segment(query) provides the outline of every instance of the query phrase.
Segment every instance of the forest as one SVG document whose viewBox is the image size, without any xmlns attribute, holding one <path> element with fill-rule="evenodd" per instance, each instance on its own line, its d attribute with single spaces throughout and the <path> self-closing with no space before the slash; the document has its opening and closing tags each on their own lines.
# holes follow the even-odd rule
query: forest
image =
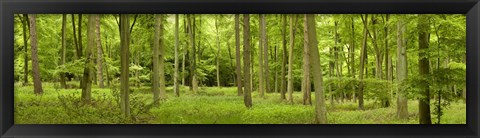
<svg viewBox="0 0 480 138">
<path fill-rule="evenodd" d="M 14 14 L 14 124 L 466 124 L 466 16 L 461 14 Z"/>
</svg>

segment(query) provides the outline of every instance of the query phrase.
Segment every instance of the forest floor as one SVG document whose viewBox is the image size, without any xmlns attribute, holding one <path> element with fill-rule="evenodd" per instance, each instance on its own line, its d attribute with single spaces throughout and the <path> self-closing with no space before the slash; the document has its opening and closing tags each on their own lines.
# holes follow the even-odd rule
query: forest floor
<svg viewBox="0 0 480 138">
<path fill-rule="evenodd" d="M 188 91 L 188 87 L 181 87 L 180 97 L 174 97 L 172 87 L 167 87 L 167 100 L 163 100 L 157 105 L 152 104 L 152 96 L 150 87 L 145 86 L 139 88 L 131 86 L 130 104 L 132 117 L 126 118 L 120 113 L 118 90 L 106 88 L 101 89 L 93 85 L 92 93 L 93 101 L 87 104 L 80 100 L 81 89 L 59 89 L 52 83 L 43 83 L 44 94 L 40 96 L 33 95 L 33 86 L 23 86 L 15 83 L 15 112 L 14 116 L 15 124 L 312 124 L 314 120 L 314 106 L 302 105 L 302 92 L 294 92 L 294 104 L 289 104 L 284 101 L 280 101 L 280 93 L 267 93 L 265 98 L 260 98 L 256 91 L 252 93 L 253 108 L 247 110 L 243 103 L 243 96 L 237 96 L 236 87 L 226 87 L 222 88 L 210 87 L 200 87 L 197 95 Z M 365 111 L 357 110 L 357 103 L 346 100 L 342 103 L 341 101 L 332 106 L 327 99 L 328 123 L 333 124 L 418 124 L 418 105 L 417 100 L 409 100 L 408 105 L 409 116 L 408 120 L 402 120 L 396 119 L 396 108 L 395 101 L 390 107 L 381 108 L 379 103 L 372 100 L 365 101 Z M 441 124 L 466 124 L 466 104 L 460 100 L 452 103 L 444 110 L 444 114 L 441 118 Z M 436 122 L 436 116 L 432 114 L 432 123 Z M 311 98 L 314 102 L 314 92 Z"/>
</svg>

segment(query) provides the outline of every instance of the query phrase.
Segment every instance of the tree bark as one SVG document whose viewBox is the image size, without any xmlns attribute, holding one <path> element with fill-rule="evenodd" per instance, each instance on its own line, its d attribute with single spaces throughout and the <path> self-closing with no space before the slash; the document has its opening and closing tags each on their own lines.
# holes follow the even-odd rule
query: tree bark
<svg viewBox="0 0 480 138">
<path fill-rule="evenodd" d="M 404 20 L 400 19 L 397 22 L 397 61 L 396 65 L 397 69 L 397 82 L 401 84 L 405 79 L 407 79 L 408 74 L 407 67 L 407 55 L 406 50 L 405 29 L 405 25 Z M 408 107 L 407 109 L 408 103 L 407 105 L 408 100 L 406 96 L 406 91 L 400 87 L 402 87 L 401 85 L 398 89 L 397 94 L 397 117 L 401 119 L 407 119 L 408 117 Z"/>
<path fill-rule="evenodd" d="M 429 43 L 429 24 L 428 17 L 425 15 L 419 15 L 418 18 L 418 25 L 419 35 L 418 39 L 419 45 L 419 64 L 418 62 L 419 68 L 419 77 L 424 78 L 426 78 L 430 72 L 429 61 L 426 50 L 428 49 Z M 430 92 L 429 85 L 426 84 L 426 82 L 424 82 L 418 86 L 422 87 L 421 88 L 421 98 L 419 98 L 419 120 L 420 124 L 431 124 L 430 105 Z"/>
<path fill-rule="evenodd" d="M 287 49 L 286 45 L 287 43 L 286 38 L 287 20 L 287 15 L 281 15 L 283 16 L 282 19 L 283 24 L 282 31 L 282 47 L 283 51 L 282 58 L 281 75 L 281 85 L 280 90 L 281 96 L 280 98 L 282 101 L 287 99 L 285 95 L 286 91 L 286 87 L 287 83 L 285 76 L 287 59 Z"/>
<path fill-rule="evenodd" d="M 237 87 L 237 92 L 238 96 L 239 96 L 243 95 L 242 84 L 242 77 L 241 66 L 241 62 L 240 55 L 241 57 L 240 46 L 240 29 L 239 24 L 240 20 L 239 18 L 239 14 L 235 14 L 235 35 L 236 53 L 236 65 Z"/>
<path fill-rule="evenodd" d="M 304 23 L 304 38 L 303 57 L 303 80 L 302 84 L 303 96 L 303 104 L 306 105 L 312 105 L 311 100 L 311 91 L 310 70 L 310 55 L 309 38 L 313 36 L 308 36 L 310 31 L 312 31 L 313 30 L 308 30 L 310 26 L 309 27 L 306 20 Z M 314 29 L 316 28 L 312 28 L 310 29 Z"/>
<path fill-rule="evenodd" d="M 306 30 L 308 31 L 306 36 L 308 37 L 307 39 L 308 46 L 309 44 L 311 54 L 310 58 L 311 62 L 311 69 L 313 70 L 313 74 L 315 91 L 315 96 L 316 100 L 315 107 L 315 122 L 318 124 L 326 124 L 328 123 L 327 118 L 327 114 L 325 103 L 323 88 L 323 80 L 322 71 L 320 63 L 320 58 L 318 50 L 318 44 L 316 34 L 316 26 L 314 14 L 306 14 L 305 17 L 306 26 L 307 26 Z"/>
<path fill-rule="evenodd" d="M 216 64 L 216 71 L 217 83 L 217 87 L 221 87 L 220 78 L 220 61 L 219 57 L 221 56 L 220 53 L 220 47 L 219 32 L 219 28 L 218 19 L 216 18 L 219 18 L 215 16 L 215 27 L 216 31 L 217 47 Z"/>
<path fill-rule="evenodd" d="M 22 23 L 23 32 L 24 50 L 24 80 L 23 84 L 24 86 L 28 85 L 28 48 L 27 31 L 27 25 L 29 28 L 29 32 L 30 30 L 30 26 L 29 19 L 27 14 L 23 14 L 23 18 Z"/>
<path fill-rule="evenodd" d="M 259 80 L 257 81 L 259 81 L 258 85 L 259 83 L 258 89 L 260 97 L 264 98 L 264 88 L 265 90 L 264 81 L 264 70 L 263 66 L 264 62 L 263 57 L 264 59 L 263 54 L 263 34 L 264 33 L 263 30 L 264 30 L 263 25 L 264 16 L 260 14 L 259 17 L 259 39 L 258 56 L 258 62 L 259 66 L 258 70 Z"/>
<path fill-rule="evenodd" d="M 179 77 L 179 61 L 178 57 L 179 55 L 178 51 L 179 39 L 179 19 L 178 14 L 175 14 L 175 58 L 174 65 L 175 63 L 174 80 L 174 92 L 177 97 L 181 96 L 180 95 L 179 88 L 179 81 L 178 83 Z"/>
<path fill-rule="evenodd" d="M 93 69 L 94 65 L 93 60 L 93 54 L 92 49 L 96 46 L 95 43 L 95 33 L 96 17 L 99 15 L 91 14 L 89 16 L 88 14 L 87 34 L 87 38 L 86 57 L 84 70 L 83 74 L 82 85 L 82 100 L 88 103 L 89 102 L 91 101 L 91 93 Z"/>
<path fill-rule="evenodd" d="M 66 44 L 65 32 L 66 20 L 66 14 L 63 14 L 62 17 L 62 40 L 61 44 L 62 42 L 61 51 L 61 58 L 60 65 L 64 65 L 65 64 Z M 60 73 L 60 83 L 61 87 L 65 89 L 66 87 L 65 73 L 61 72 L 63 73 Z"/>
<path fill-rule="evenodd" d="M 34 93 L 38 95 L 42 94 L 43 92 L 42 84 L 41 82 L 38 57 L 38 52 L 36 26 L 36 15 L 34 14 L 29 14 L 30 28 L 30 39 L 32 63 L 32 68 L 34 84 Z"/>
<path fill-rule="evenodd" d="M 129 15 L 127 14 L 121 14 L 120 17 L 120 37 L 121 41 L 120 54 L 121 67 L 120 69 L 121 75 L 120 73 L 121 89 L 120 87 L 121 95 L 121 109 L 122 113 L 126 116 L 130 116 L 129 95 L 129 44 L 130 40 L 129 25 Z"/>
<path fill-rule="evenodd" d="M 265 87 L 264 92 L 268 92 L 272 91 L 270 89 L 269 65 L 268 60 L 268 42 L 267 35 L 266 30 L 267 32 L 266 21 L 265 14 L 261 14 L 261 18 L 262 38 L 263 48 L 264 52 L 263 50 L 264 59 L 263 57 L 264 63 L 264 75 Z M 263 93 L 262 96 L 264 95 Z"/>
<path fill-rule="evenodd" d="M 243 30 L 244 50 L 244 57 L 243 55 L 244 61 L 244 77 L 245 83 L 244 90 L 244 103 L 247 108 L 251 108 L 252 106 L 251 92 L 250 73 L 250 18 L 248 14 L 244 14 L 244 26 Z"/>
<path fill-rule="evenodd" d="M 293 17 L 295 15 L 291 15 L 290 18 L 290 41 L 289 54 L 288 59 L 289 57 L 288 64 L 288 84 L 287 88 L 288 96 L 287 100 L 289 103 L 293 103 L 293 76 L 292 72 L 293 68 L 293 55 L 294 37 L 294 22 Z"/>
<path fill-rule="evenodd" d="M 99 86 L 100 88 L 104 88 L 103 70 L 103 52 L 101 43 L 100 20 L 100 16 L 99 14 L 96 18 L 96 28 L 97 46 L 97 78 L 99 82 Z"/>
<path fill-rule="evenodd" d="M 192 17 L 194 21 L 190 21 L 191 20 L 189 15 L 187 15 L 188 25 L 189 30 L 190 42 L 192 49 L 192 65 L 189 66 L 191 67 L 190 69 L 192 80 L 191 78 L 191 83 L 190 90 L 194 91 L 193 92 L 193 93 L 197 93 L 197 87 L 198 89 L 196 78 L 196 54 L 195 39 L 194 33 L 195 29 L 194 30 L 195 24 L 195 17 Z M 192 22 L 193 22 L 193 24 L 192 26 Z"/>
<path fill-rule="evenodd" d="M 365 69 L 365 62 L 367 54 L 367 50 L 366 47 L 367 43 L 367 39 L 368 27 L 367 29 L 368 21 L 368 14 L 366 14 L 364 19 L 363 15 L 362 18 L 362 20 L 364 25 L 363 34 L 363 38 L 361 52 L 360 64 L 359 77 L 360 83 L 359 90 L 359 94 L 358 98 L 359 102 L 358 107 L 360 110 L 364 110 L 364 103 L 363 94 L 364 86 L 363 77 Z"/>
</svg>

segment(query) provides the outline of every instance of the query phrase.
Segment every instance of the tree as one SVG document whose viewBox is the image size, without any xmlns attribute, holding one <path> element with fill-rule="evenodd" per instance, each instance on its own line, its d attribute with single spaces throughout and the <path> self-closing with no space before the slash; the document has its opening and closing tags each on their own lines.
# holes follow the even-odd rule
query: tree
<svg viewBox="0 0 480 138">
<path fill-rule="evenodd" d="M 264 74 L 265 87 L 264 92 L 270 92 L 270 84 L 269 71 L 268 54 L 268 42 L 267 35 L 266 31 L 267 31 L 266 23 L 265 14 L 261 14 L 261 36 L 263 49 L 264 51 L 263 50 L 264 59 L 263 57 L 264 63 L 264 69 L 263 67 L 264 72 L 265 76 Z M 265 94 L 261 94 L 262 96 Z"/>
<path fill-rule="evenodd" d="M 42 82 L 41 82 L 39 66 L 38 57 L 37 35 L 36 30 L 36 15 L 34 14 L 29 14 L 30 28 L 30 39 L 32 63 L 32 68 L 34 84 L 34 93 L 38 95 L 43 93 Z"/>
<path fill-rule="evenodd" d="M 304 37 L 307 37 L 307 42 L 309 46 L 311 54 L 310 58 L 311 62 L 311 69 L 313 70 L 313 74 L 315 91 L 315 96 L 316 100 L 315 107 L 315 122 L 318 124 L 326 124 L 328 123 L 327 118 L 325 102 L 323 88 L 323 81 L 322 70 L 320 64 L 318 45 L 316 34 L 316 26 L 314 14 L 305 14 L 305 22 L 307 33 L 308 34 Z"/>
<path fill-rule="evenodd" d="M 293 76 L 292 72 L 293 68 L 293 55 L 294 37 L 295 37 L 294 35 L 295 33 L 293 17 L 295 15 L 291 15 L 290 18 L 290 41 L 289 54 L 288 59 L 289 57 L 288 64 L 288 84 L 287 88 L 288 96 L 287 100 L 289 103 L 293 103 Z"/>
<path fill-rule="evenodd" d="M 244 24 L 243 31 L 244 51 L 244 57 L 243 55 L 244 61 L 244 78 L 245 82 L 244 91 L 244 103 L 247 108 L 251 108 L 252 106 L 251 90 L 250 75 L 250 18 L 248 14 L 244 14 L 244 19 L 243 17 Z"/>
<path fill-rule="evenodd" d="M 310 92 L 311 90 L 310 71 L 310 51 L 309 40 L 308 33 L 312 30 L 308 30 L 310 26 L 309 27 L 306 21 L 304 23 L 304 38 L 303 57 L 303 84 L 302 88 L 303 92 L 303 104 L 306 105 L 311 105 L 311 96 Z"/>
<path fill-rule="evenodd" d="M 178 82 L 179 78 L 179 65 L 178 52 L 179 38 L 178 33 L 179 35 L 178 29 L 179 31 L 179 23 L 178 14 L 175 14 L 175 58 L 174 65 L 175 63 L 174 80 L 174 92 L 177 97 L 179 97 L 180 96 L 179 91 L 179 86 Z"/>
<path fill-rule="evenodd" d="M 122 113 L 126 116 L 130 116 L 129 94 L 129 47 L 130 33 L 128 30 L 129 24 L 129 19 L 130 19 L 128 14 L 121 14 L 120 17 L 120 38 L 121 42 L 120 47 L 120 60 L 121 64 L 120 73 L 121 88 L 120 89 L 121 93 L 121 97 L 120 101 L 121 105 L 121 109 Z"/>
<path fill-rule="evenodd" d="M 82 86 L 82 100 L 86 102 L 90 102 L 91 98 L 92 77 L 93 73 L 93 69 L 94 65 L 93 60 L 93 54 L 92 50 L 95 46 L 95 33 L 96 19 L 98 15 L 91 14 L 88 16 L 87 33 L 87 39 L 88 41 L 86 49 L 86 56 L 85 65 L 83 73 Z"/>
<path fill-rule="evenodd" d="M 359 77 L 360 83 L 359 90 L 359 94 L 358 98 L 359 102 L 358 107 L 360 110 L 364 110 L 364 100 L 363 96 L 364 90 L 364 84 L 363 80 L 365 68 L 365 62 L 367 55 L 367 51 L 366 47 L 367 43 L 367 39 L 368 27 L 367 29 L 368 21 L 368 14 L 366 14 L 364 18 L 362 14 L 361 17 L 364 25 L 363 34 L 363 38 L 361 50 L 360 64 Z"/>
<path fill-rule="evenodd" d="M 61 57 L 60 65 L 64 65 L 65 63 L 66 47 L 65 45 L 66 41 L 65 34 L 66 18 L 66 14 L 63 14 L 62 17 L 62 28 L 61 33 L 62 31 L 62 36 Z M 62 88 L 66 88 L 66 86 L 65 73 L 60 73 L 60 84 Z"/>
<path fill-rule="evenodd" d="M 217 48 L 216 63 L 217 69 L 216 67 L 217 79 L 217 87 L 221 87 L 220 78 L 220 60 L 219 56 L 221 56 L 220 53 L 221 50 L 220 49 L 219 27 L 218 18 L 219 17 L 215 16 L 215 26 L 216 32 L 217 44 Z"/>
<path fill-rule="evenodd" d="M 419 47 L 419 51 L 418 55 L 419 57 L 418 61 L 419 71 L 419 76 L 423 78 L 426 78 L 430 72 L 429 61 L 428 57 L 427 52 L 429 45 L 429 30 L 430 26 L 428 16 L 426 15 L 418 15 L 418 22 L 417 27 L 419 31 L 418 42 Z M 429 86 L 426 81 L 425 79 L 421 84 L 419 84 L 420 88 L 422 89 L 420 94 L 421 96 L 419 99 L 419 120 L 420 124 L 431 124 L 430 105 L 430 91 Z"/>
<path fill-rule="evenodd" d="M 239 18 L 239 14 L 235 14 L 235 35 L 236 53 L 236 71 L 237 93 L 239 96 L 243 95 L 242 84 L 242 78 L 241 67 L 241 63 L 240 54 L 241 56 L 240 47 L 240 29 L 239 24 L 240 20 Z"/>
<path fill-rule="evenodd" d="M 103 52 L 101 43 L 100 26 L 100 16 L 99 14 L 96 18 L 96 28 L 97 52 L 97 78 L 99 82 L 99 86 L 100 88 L 104 88 L 103 70 Z"/>
<path fill-rule="evenodd" d="M 407 79 L 407 68 L 408 70 L 407 63 L 406 43 L 404 31 L 405 33 L 405 24 L 403 20 L 399 19 L 397 22 L 397 61 L 396 65 L 397 77 L 397 82 L 401 83 L 405 80 Z M 407 105 L 408 100 L 406 96 L 406 91 L 400 87 L 399 86 L 397 93 L 397 117 L 401 119 L 407 119 L 408 117 L 408 107 L 407 109 L 408 103 Z"/>
<path fill-rule="evenodd" d="M 73 35 L 74 39 L 75 47 L 76 52 L 74 53 L 76 58 L 76 59 L 80 59 L 81 55 L 81 52 L 79 48 L 79 41 L 80 41 L 82 40 L 77 40 L 77 35 L 76 30 L 77 32 L 75 22 L 75 16 L 74 14 L 70 15 L 72 16 L 72 21 Z"/>
<path fill-rule="evenodd" d="M 27 27 L 28 25 L 30 31 L 30 23 L 27 14 L 23 14 L 22 26 L 23 32 L 24 51 L 24 80 L 23 84 L 24 86 L 28 85 L 28 46 L 27 31 Z"/>
<path fill-rule="evenodd" d="M 260 97 L 264 98 L 264 88 L 265 90 L 264 83 L 264 70 L 263 66 L 264 62 L 263 58 L 263 47 L 264 43 L 262 42 L 264 41 L 263 36 L 264 31 L 263 33 L 264 28 L 263 27 L 264 17 L 263 15 L 259 15 L 259 20 L 260 18 L 259 25 L 260 34 L 259 39 L 260 37 L 259 41 L 258 56 L 259 69 L 258 67 L 259 82 L 258 89 Z"/>
<path fill-rule="evenodd" d="M 286 37 L 287 15 L 282 15 L 282 23 L 283 21 L 282 30 L 282 46 L 283 52 L 282 56 L 281 73 L 281 89 L 280 87 L 281 98 L 279 99 L 284 100 L 286 99 L 285 92 L 286 94 L 286 82 L 287 82 L 285 78 L 285 74 L 286 68 L 285 68 L 287 61 L 287 50 L 286 43 L 287 45 Z"/>
<path fill-rule="evenodd" d="M 192 65 L 189 66 L 191 67 L 190 70 L 192 79 L 191 80 L 191 85 L 190 90 L 193 90 L 194 93 L 197 93 L 198 86 L 196 78 L 196 54 L 195 39 L 194 30 L 195 32 L 194 26 L 195 28 L 195 17 L 191 17 L 193 18 L 193 21 L 192 20 L 191 22 L 190 15 L 187 15 L 188 29 L 189 29 L 188 33 L 189 33 L 191 48 L 192 46 Z M 193 22 L 193 26 L 192 23 Z"/>
</svg>

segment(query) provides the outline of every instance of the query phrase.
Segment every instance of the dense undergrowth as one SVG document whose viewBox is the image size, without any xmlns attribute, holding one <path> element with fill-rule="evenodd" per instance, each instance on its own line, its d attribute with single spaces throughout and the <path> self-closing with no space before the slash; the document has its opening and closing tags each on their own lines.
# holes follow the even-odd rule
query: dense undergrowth
<svg viewBox="0 0 480 138">
<path fill-rule="evenodd" d="M 16 85 L 15 90 L 15 112 L 14 116 L 16 124 L 312 124 L 314 120 L 314 106 L 302 105 L 301 92 L 294 92 L 294 105 L 279 100 L 280 94 L 276 93 L 267 93 L 265 98 L 258 97 L 257 92 L 253 92 L 253 108 L 247 110 L 243 103 L 243 97 L 237 95 L 235 87 L 221 88 L 204 87 L 200 88 L 198 94 L 191 93 L 187 87 L 181 87 L 181 97 L 174 97 L 172 87 L 167 88 L 168 99 L 162 101 L 157 105 L 153 104 L 151 91 L 149 87 L 132 87 L 130 99 L 131 117 L 124 117 L 120 111 L 117 90 L 101 89 L 94 86 L 92 93 L 93 100 L 89 103 L 81 102 L 80 97 L 81 89 L 59 89 L 51 83 L 44 83 L 44 95 L 33 95 L 33 87 Z M 346 99 L 342 104 L 341 100 L 333 106 L 327 100 L 328 122 L 332 124 L 418 124 L 418 107 L 417 100 L 410 100 L 408 106 L 409 116 L 408 120 L 396 120 L 396 108 L 395 101 L 389 108 L 381 108 L 377 101 L 367 100 L 364 111 L 357 110 L 357 104 Z M 466 104 L 462 101 L 456 101 L 445 109 L 440 124 L 466 124 Z M 435 123 L 437 119 L 431 119 Z"/>
</svg>

